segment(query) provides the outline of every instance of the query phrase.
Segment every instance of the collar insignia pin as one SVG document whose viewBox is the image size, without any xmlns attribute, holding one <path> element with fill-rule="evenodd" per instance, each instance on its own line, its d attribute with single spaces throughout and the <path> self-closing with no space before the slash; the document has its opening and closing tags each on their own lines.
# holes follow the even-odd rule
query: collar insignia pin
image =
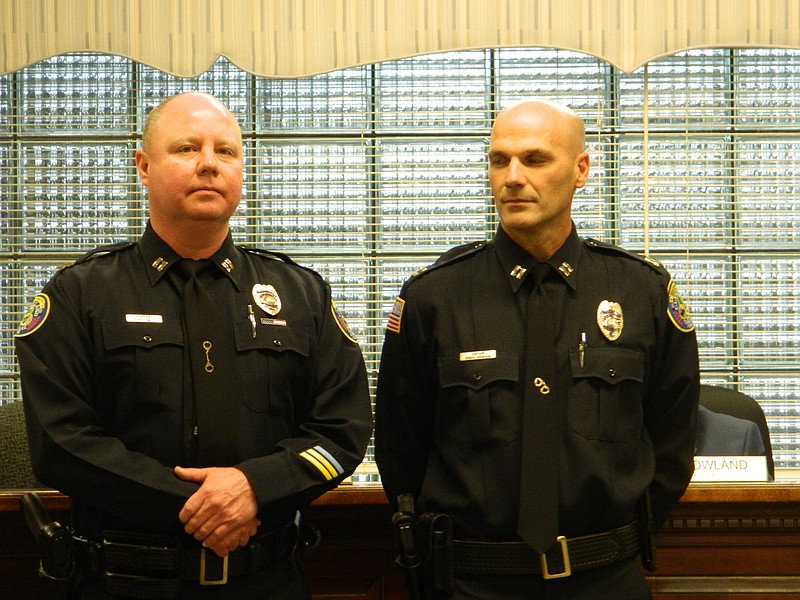
<svg viewBox="0 0 800 600">
<path fill-rule="evenodd" d="M 527 270 L 527 269 L 519 265 L 516 265 L 509 274 L 510 276 L 515 278 L 518 280 L 522 279 Z"/>
<path fill-rule="evenodd" d="M 162 272 L 170 263 L 162 257 L 159 257 L 155 259 L 151 265 L 154 268 L 159 272 Z"/>
</svg>

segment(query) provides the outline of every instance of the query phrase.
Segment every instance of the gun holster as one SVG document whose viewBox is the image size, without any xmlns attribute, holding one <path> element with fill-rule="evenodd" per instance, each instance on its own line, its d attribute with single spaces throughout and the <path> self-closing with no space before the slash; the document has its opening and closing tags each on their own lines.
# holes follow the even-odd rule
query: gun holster
<svg viewBox="0 0 800 600">
<path fill-rule="evenodd" d="M 36 493 L 31 492 L 23 495 L 20 499 L 20 506 L 25 520 L 40 550 L 41 556 L 38 574 L 41 581 L 55 593 L 64 598 L 71 598 L 77 574 L 72 532 L 71 529 L 51 519 L 40 498 Z"/>
<path fill-rule="evenodd" d="M 398 497 L 398 510 L 393 517 L 400 551 L 396 563 L 405 576 L 411 600 L 426 600 L 451 597 L 453 590 L 453 583 L 451 553 L 452 541 L 452 520 L 447 514 L 425 513 L 417 517 L 414 511 L 413 497 L 407 494 Z"/>
</svg>

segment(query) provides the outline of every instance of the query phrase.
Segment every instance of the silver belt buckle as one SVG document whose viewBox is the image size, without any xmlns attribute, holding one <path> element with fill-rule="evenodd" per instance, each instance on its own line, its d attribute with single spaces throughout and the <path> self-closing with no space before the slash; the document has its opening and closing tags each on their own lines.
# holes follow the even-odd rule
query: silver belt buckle
<svg viewBox="0 0 800 600">
<path fill-rule="evenodd" d="M 564 570 L 559 573 L 550 573 L 549 571 L 546 554 L 542 554 L 539 556 L 542 575 L 544 579 L 554 579 L 567 577 L 571 575 L 571 566 L 566 536 L 557 536 L 556 542 L 560 545 L 564 566 Z"/>
</svg>

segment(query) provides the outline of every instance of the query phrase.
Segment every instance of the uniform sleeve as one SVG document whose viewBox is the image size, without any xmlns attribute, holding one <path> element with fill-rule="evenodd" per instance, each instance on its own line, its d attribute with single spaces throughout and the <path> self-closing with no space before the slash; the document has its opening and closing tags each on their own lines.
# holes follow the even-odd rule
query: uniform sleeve
<svg viewBox="0 0 800 600">
<path fill-rule="evenodd" d="M 180 526 L 177 515 L 187 498 L 198 488 L 197 484 L 177 480 L 170 468 L 143 454 L 129 451 L 120 441 L 105 432 L 93 386 L 95 377 L 91 337 L 81 321 L 72 297 L 61 284 L 64 276 L 57 275 L 35 299 L 36 314 L 28 313 L 15 337 L 32 464 L 36 477 L 46 485 L 54 487 L 78 501 L 97 507 L 122 519 L 147 527 L 168 529 Z"/>
<path fill-rule="evenodd" d="M 311 392 L 294 434 L 280 441 L 272 454 L 251 459 L 237 465 L 245 474 L 253 486 L 261 506 L 293 508 L 306 504 L 326 491 L 335 488 L 345 477 L 350 476 L 363 459 L 372 431 L 372 413 L 366 369 L 361 349 L 331 299 L 329 286 L 325 283 L 319 310 L 320 317 L 310 362 L 310 371 L 301 375 L 311 380 Z"/>
<path fill-rule="evenodd" d="M 387 323 L 377 386 L 376 400 L 375 449 L 377 463 L 385 491 L 390 501 L 394 503 L 399 494 L 408 493 L 417 496 L 422 486 L 432 442 L 432 434 L 435 406 L 435 397 L 431 389 L 429 370 L 431 361 L 427 359 L 431 352 L 424 335 L 425 329 L 416 303 L 406 292 L 408 283 L 396 301 Z"/>
<path fill-rule="evenodd" d="M 655 452 L 655 475 L 650 487 L 654 521 L 657 527 L 661 525 L 682 496 L 693 474 L 693 459 L 696 437 L 700 382 L 696 333 L 688 313 L 681 312 L 684 308 L 676 289 L 671 281 L 662 287 L 659 300 L 656 304 L 656 318 L 658 337 L 650 388 L 646 396 L 645 423 Z"/>
</svg>

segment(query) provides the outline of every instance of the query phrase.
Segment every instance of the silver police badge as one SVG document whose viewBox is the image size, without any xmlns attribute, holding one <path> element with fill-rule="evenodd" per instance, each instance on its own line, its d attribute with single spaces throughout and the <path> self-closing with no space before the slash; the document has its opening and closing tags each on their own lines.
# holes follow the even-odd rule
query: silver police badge
<svg viewBox="0 0 800 600">
<path fill-rule="evenodd" d="M 610 341 L 615 341 L 620 337 L 623 327 L 623 314 L 622 309 L 619 303 L 603 300 L 599 305 L 597 309 L 597 323 L 603 335 Z"/>
<path fill-rule="evenodd" d="M 256 304 L 269 315 L 274 316 L 280 312 L 282 306 L 280 298 L 275 288 L 271 285 L 259 284 L 255 284 L 252 289 L 252 295 Z"/>
</svg>

